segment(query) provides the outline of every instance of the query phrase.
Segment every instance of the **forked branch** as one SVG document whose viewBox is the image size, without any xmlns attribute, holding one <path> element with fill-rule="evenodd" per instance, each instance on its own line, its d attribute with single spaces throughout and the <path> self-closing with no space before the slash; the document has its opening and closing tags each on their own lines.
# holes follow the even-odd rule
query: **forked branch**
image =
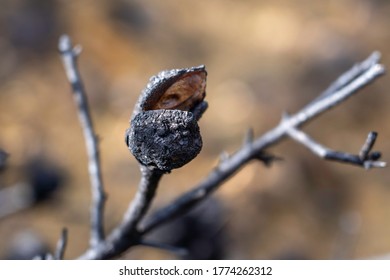
<svg viewBox="0 0 390 280">
<path fill-rule="evenodd" d="M 285 115 L 277 126 L 256 139 L 253 136 L 253 132 L 249 132 L 241 148 L 231 155 L 224 155 L 218 165 L 195 187 L 152 215 L 142 223 L 144 217 L 152 201 L 160 179 L 163 173 L 141 165 L 142 177 L 139 186 L 138 192 L 121 222 L 107 237 L 104 236 L 103 225 L 104 192 L 102 183 L 97 143 L 90 116 L 85 93 L 77 67 L 76 59 L 80 51 L 72 47 L 69 37 L 63 36 L 60 40 L 59 46 L 69 81 L 72 86 L 74 95 L 79 111 L 79 116 L 84 132 L 89 158 L 89 169 L 91 180 L 93 199 L 91 210 L 91 238 L 90 247 L 78 258 L 83 259 L 104 259 L 116 257 L 131 247 L 137 245 L 155 246 L 175 251 L 177 249 L 161 244 L 152 244 L 144 239 L 144 235 L 168 221 L 188 211 L 216 190 L 228 179 L 251 160 L 260 160 L 267 164 L 271 163 L 275 158 L 267 154 L 267 149 L 285 138 L 290 137 L 309 148 L 314 153 L 326 159 L 335 160 L 368 168 L 377 167 L 384 167 L 386 163 L 379 161 L 380 153 L 371 151 L 377 136 L 377 133 L 370 133 L 358 155 L 336 152 L 320 145 L 303 132 L 299 128 L 316 117 L 344 101 L 386 72 L 383 65 L 379 64 L 380 55 L 376 52 L 362 62 L 358 64 L 342 75 L 316 99 L 291 116 Z M 58 257 L 62 256 L 64 250 L 58 250 Z"/>
<path fill-rule="evenodd" d="M 252 141 L 245 140 L 244 145 L 230 157 L 226 157 L 219 164 L 207 177 L 191 190 L 178 198 L 165 207 L 155 213 L 148 220 L 140 229 L 140 233 L 144 234 L 152 230 L 162 224 L 190 209 L 216 190 L 221 184 L 251 160 L 255 159 L 259 159 L 259 155 L 264 154 L 266 149 L 288 136 L 299 127 L 342 102 L 385 73 L 385 69 L 383 65 L 379 64 L 380 54 L 375 51 L 372 55 L 343 74 L 327 89 L 316 99 L 295 114 L 289 117 L 285 116 L 279 124 L 279 125 L 267 132 L 262 136 Z M 376 161 L 380 158 L 363 159 L 359 157 L 359 161 L 360 165 L 366 168 L 371 167 L 384 167 L 385 163 Z M 328 153 L 328 158 L 335 157 L 335 153 Z M 343 161 L 343 162 L 356 164 L 357 161 Z M 369 150 L 373 147 L 370 145 Z M 246 137 L 250 139 L 253 137 Z"/>
<path fill-rule="evenodd" d="M 357 155 L 332 150 L 318 143 L 302 131 L 294 128 L 291 128 L 288 132 L 288 134 L 291 138 L 305 146 L 315 154 L 320 157 L 324 159 L 342 162 L 364 167 L 366 169 L 377 167 L 382 168 L 386 166 L 386 162 L 379 161 L 381 154 L 375 151 L 371 152 L 372 148 L 377 136 L 377 132 L 370 132 L 367 137 L 366 141 L 363 145 L 360 151 Z"/>
</svg>

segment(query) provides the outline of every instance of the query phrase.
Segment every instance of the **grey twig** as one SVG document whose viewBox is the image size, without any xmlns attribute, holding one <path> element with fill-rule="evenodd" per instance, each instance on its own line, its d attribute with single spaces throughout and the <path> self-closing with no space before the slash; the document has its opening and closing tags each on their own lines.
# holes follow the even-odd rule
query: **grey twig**
<svg viewBox="0 0 390 280">
<path fill-rule="evenodd" d="M 190 209 L 199 202 L 204 199 L 214 191 L 226 180 L 234 174 L 248 162 L 255 159 L 269 147 L 276 144 L 280 141 L 288 136 L 291 128 L 297 128 L 342 102 L 354 94 L 380 76 L 385 72 L 384 66 L 379 63 L 380 54 L 375 52 L 363 62 L 356 65 L 337 79 L 320 97 L 287 119 L 285 118 L 274 128 L 252 142 L 249 142 L 228 158 L 220 162 L 216 168 L 192 190 L 184 194 L 160 210 L 150 217 L 147 222 L 140 227 L 140 234 L 144 234 L 152 230 L 160 225 Z"/>
<path fill-rule="evenodd" d="M 368 134 L 368 135 L 365 142 L 362 147 L 359 153 L 359 158 L 362 160 L 372 159 L 372 153 L 370 154 L 371 151 L 374 145 L 378 135 L 378 133 L 373 131 Z M 376 158 L 379 159 L 379 158 L 380 157 Z"/>
<path fill-rule="evenodd" d="M 243 144 L 243 146 L 250 144 L 254 141 L 254 132 L 253 128 L 249 128 L 246 133 L 244 137 Z"/>
<path fill-rule="evenodd" d="M 288 132 L 288 135 L 293 139 L 305 146 L 315 154 L 322 158 L 329 160 L 337 161 L 351 164 L 361 166 L 367 169 L 378 167 L 382 167 L 382 168 L 386 166 L 386 162 L 378 161 L 379 157 L 376 155 L 377 151 L 373 153 L 374 157 L 371 156 L 370 152 L 372 148 L 376 138 L 377 133 L 373 132 L 369 132 L 367 139 L 360 152 L 359 155 L 355 155 L 347 153 L 332 150 L 328 148 L 321 145 L 311 138 L 306 134 L 300 130 L 291 127 Z"/>
<path fill-rule="evenodd" d="M 123 218 L 122 223 L 120 227 L 121 231 L 126 232 L 135 229 L 135 228 L 150 206 L 153 199 L 160 180 L 164 173 L 159 170 L 152 170 L 147 167 L 140 165 L 141 172 L 142 176 L 139 185 L 138 190 L 133 200 Z"/>
<path fill-rule="evenodd" d="M 355 64 L 351 69 L 340 76 L 324 91 L 320 95 L 306 106 L 310 106 L 314 103 L 317 102 L 327 96 L 331 95 L 336 91 L 347 85 L 374 65 L 377 64 L 381 56 L 379 52 L 375 51 L 365 60 L 363 62 Z"/>
<path fill-rule="evenodd" d="M 98 145 L 98 139 L 94 132 L 92 121 L 89 110 L 87 98 L 77 65 L 77 58 L 82 48 L 78 47 L 74 48 L 68 35 L 63 35 L 60 38 L 58 47 L 63 61 L 67 77 L 72 87 L 74 99 L 78 107 L 78 114 L 80 122 L 84 135 L 88 158 L 88 163 L 91 185 L 92 194 L 91 217 L 91 223 L 90 246 L 94 247 L 104 240 L 104 231 L 103 216 L 105 200 L 105 195 L 102 178 Z"/>
<path fill-rule="evenodd" d="M 61 236 L 57 244 L 55 253 L 54 258 L 54 259 L 58 260 L 62 260 L 64 257 L 64 255 L 67 243 L 68 234 L 67 234 L 68 232 L 66 228 L 65 227 L 62 231 Z"/>
<path fill-rule="evenodd" d="M 145 166 L 140 165 L 142 175 L 137 192 L 133 200 L 124 216 L 120 225 L 113 230 L 104 242 L 97 246 L 89 248 L 83 255 L 78 258 L 83 259 L 109 259 L 122 253 L 130 247 L 136 245 L 140 244 L 140 236 L 137 230 L 137 225 L 144 215 L 150 206 L 159 182 L 164 173 L 159 170 L 152 170 Z"/>
</svg>

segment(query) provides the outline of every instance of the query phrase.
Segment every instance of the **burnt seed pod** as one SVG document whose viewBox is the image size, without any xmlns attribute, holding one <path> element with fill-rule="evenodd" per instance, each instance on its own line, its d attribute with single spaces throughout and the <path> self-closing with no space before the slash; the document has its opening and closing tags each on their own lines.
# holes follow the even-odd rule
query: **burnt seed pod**
<svg viewBox="0 0 390 280">
<path fill-rule="evenodd" d="M 207 74 L 204 66 L 163 71 L 151 78 L 148 84 L 142 93 L 135 107 L 131 120 L 130 127 L 126 132 L 126 143 L 132 153 L 141 164 L 153 168 L 166 172 L 184 165 L 197 156 L 201 149 L 202 145 L 202 140 L 197 122 L 203 113 L 207 108 L 207 104 L 204 100 Z"/>
<path fill-rule="evenodd" d="M 175 168 L 179 168 L 194 158 L 200 151 L 202 146 L 202 142 L 198 126 L 196 120 L 191 112 L 176 110 L 152 110 L 137 114 L 132 121 L 128 143 L 131 151 L 136 158 L 144 165 L 149 166 L 153 166 L 163 171 L 168 171 Z"/>
</svg>

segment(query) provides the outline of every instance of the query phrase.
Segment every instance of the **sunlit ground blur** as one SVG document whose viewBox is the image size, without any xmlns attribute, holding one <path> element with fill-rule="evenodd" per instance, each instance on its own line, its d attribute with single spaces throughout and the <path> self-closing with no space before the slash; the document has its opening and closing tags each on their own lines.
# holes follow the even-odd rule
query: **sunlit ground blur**
<svg viewBox="0 0 390 280">
<path fill-rule="evenodd" d="M 200 181 L 217 162 L 221 151 L 233 152 L 240 147 L 245 132 L 252 126 L 257 137 L 277 124 L 283 111 L 294 112 L 321 92 L 333 79 L 375 50 L 382 51 L 384 64 L 390 66 L 390 2 L 384 0 L 274 1 L 256 1 L 102 0 L 98 1 L 2 0 L 0 4 L 0 147 L 10 155 L 7 168 L 0 173 L 0 189 L 15 188 L 37 176 L 45 183 L 58 186 L 50 197 L 23 211 L 0 219 L 0 257 L 12 258 L 18 244 L 37 242 L 53 251 L 63 226 L 69 229 L 69 242 L 64 258 L 70 259 L 79 256 L 88 246 L 90 193 L 85 147 L 74 104 L 57 49 L 59 35 L 66 33 L 84 48 L 78 63 L 88 94 L 94 125 L 99 137 L 105 187 L 108 194 L 105 215 L 107 232 L 117 225 L 135 192 L 140 175 L 137 163 L 124 145 L 124 132 L 137 97 L 151 76 L 164 69 L 187 67 L 205 64 L 208 71 L 207 97 L 210 107 L 200 122 L 204 145 L 201 154 L 191 163 L 163 178 L 152 210 L 165 205 Z M 230 259 L 355 259 L 379 257 L 390 252 L 390 193 L 388 169 L 366 171 L 360 168 L 321 160 L 289 139 L 270 151 L 284 159 L 268 169 L 256 161 L 246 166 L 215 193 L 210 207 L 191 219 L 210 219 L 205 222 L 198 221 L 201 229 L 187 227 L 155 235 L 167 236 L 189 229 L 195 238 L 202 234 L 220 244 L 214 257 Z M 314 138 L 331 148 L 352 153 L 357 153 L 368 132 L 374 130 L 380 132 L 376 148 L 382 151 L 384 160 L 390 160 L 389 79 L 386 75 L 340 106 L 310 123 L 305 129 Z M 175 259 L 175 254 L 138 246 L 125 254 L 124 258 L 149 259 Z M 206 243 L 204 250 L 211 250 Z"/>
</svg>

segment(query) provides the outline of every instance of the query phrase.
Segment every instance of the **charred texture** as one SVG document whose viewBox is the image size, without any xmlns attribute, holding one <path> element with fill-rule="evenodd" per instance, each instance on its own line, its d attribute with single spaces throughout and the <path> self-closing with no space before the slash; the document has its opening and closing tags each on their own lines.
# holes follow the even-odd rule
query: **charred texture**
<svg viewBox="0 0 390 280">
<path fill-rule="evenodd" d="M 130 128 L 126 131 L 126 143 L 132 153 L 141 164 L 150 168 L 168 172 L 173 169 L 181 167 L 196 157 L 202 147 L 202 142 L 197 121 L 207 108 L 207 104 L 204 100 L 205 96 L 206 82 L 207 73 L 204 66 L 200 66 L 182 69 L 176 69 L 163 71 L 152 77 L 146 87 L 143 91 L 135 107 L 131 122 Z"/>
<path fill-rule="evenodd" d="M 81 123 L 83 128 L 88 152 L 92 191 L 91 222 L 91 234 L 89 247 L 78 259 L 107 259 L 119 256 L 132 246 L 141 245 L 152 246 L 182 253 L 182 249 L 164 244 L 154 243 L 144 239 L 147 234 L 173 219 L 181 216 L 198 205 L 213 193 L 227 180 L 252 160 L 261 160 L 268 163 L 276 158 L 265 153 L 270 147 L 289 137 L 303 144 L 316 154 L 324 158 L 357 165 L 366 168 L 386 167 L 386 163 L 378 160 L 382 154 L 372 149 L 378 134 L 371 132 L 368 136 L 359 153 L 354 155 L 330 150 L 316 142 L 300 130 L 303 125 L 351 97 L 364 87 L 385 73 L 385 67 L 379 62 L 380 54 L 375 52 L 368 58 L 341 75 L 320 97 L 293 115 L 285 115 L 280 123 L 258 138 L 253 138 L 253 132 L 249 132 L 242 147 L 230 155 L 224 156 L 217 166 L 198 184 L 149 217 L 145 223 L 140 224 L 151 205 L 163 173 L 186 164 L 199 153 L 202 143 L 197 122 L 206 109 L 208 104 L 204 101 L 207 75 L 204 66 L 160 72 L 157 76 L 153 77 L 141 95 L 133 113 L 130 127 L 126 132 L 126 142 L 132 152 L 141 163 L 142 174 L 137 192 L 124 215 L 122 221 L 106 236 L 104 232 L 103 220 L 105 195 L 101 176 L 98 144 L 89 113 L 86 96 L 76 62 L 77 57 L 80 53 L 80 47 L 73 47 L 68 36 L 64 35 L 60 38 L 59 48 L 68 78 L 73 90 Z M 50 255 L 44 257 L 62 259 L 67 239 L 64 231 L 54 256 Z M 218 229 L 205 237 L 211 240 Z M 5 162 L 0 151 L 0 165 Z M 196 250 L 203 248 L 196 243 Z"/>
<path fill-rule="evenodd" d="M 153 110 L 146 111 L 136 115 L 132 121 L 127 140 L 128 147 L 139 162 L 143 165 L 161 170 L 167 172 L 175 168 L 179 168 L 195 158 L 200 151 L 202 146 L 202 141 L 198 125 L 194 115 L 190 112 L 178 110 Z"/>
</svg>

